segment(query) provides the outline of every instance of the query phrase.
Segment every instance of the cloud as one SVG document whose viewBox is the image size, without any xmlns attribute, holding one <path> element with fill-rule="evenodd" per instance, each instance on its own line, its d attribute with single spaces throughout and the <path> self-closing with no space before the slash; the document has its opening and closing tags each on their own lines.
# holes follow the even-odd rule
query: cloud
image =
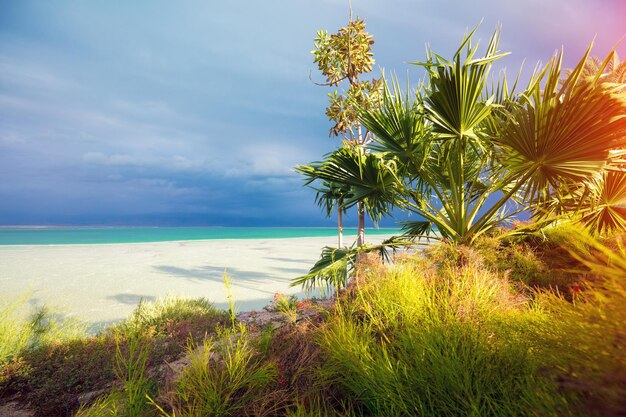
<svg viewBox="0 0 626 417">
<path fill-rule="evenodd" d="M 4 4 L 0 19 L 0 186 L 0 223 L 59 222 L 105 223 L 136 222 L 243 224 L 269 224 L 325 222 L 313 202 L 313 192 L 304 188 L 292 166 L 318 159 L 340 144 L 327 136 L 330 125 L 324 114 L 328 89 L 316 86 L 308 78 L 317 76 L 310 52 L 315 32 L 322 27 L 334 32 L 348 20 L 347 4 L 340 0 L 267 3 L 204 2 L 199 0 L 178 4 L 167 2 L 38 2 L 28 0 Z M 565 44 L 567 66 L 577 59 L 597 31 L 598 54 L 604 52 L 625 32 L 619 21 L 625 4 L 617 0 L 594 2 L 580 0 L 446 1 L 440 2 L 354 0 L 354 13 L 366 18 L 369 31 L 374 34 L 377 64 L 401 75 L 408 70 L 415 81 L 420 70 L 404 63 L 424 58 L 424 44 L 428 41 L 438 53 L 452 53 L 466 28 L 485 20 L 479 34 L 487 38 L 499 20 L 503 25 L 502 49 L 515 53 L 501 63 L 515 71 L 524 57 L 531 68 L 538 59 L 547 60 L 553 50 Z"/>
</svg>

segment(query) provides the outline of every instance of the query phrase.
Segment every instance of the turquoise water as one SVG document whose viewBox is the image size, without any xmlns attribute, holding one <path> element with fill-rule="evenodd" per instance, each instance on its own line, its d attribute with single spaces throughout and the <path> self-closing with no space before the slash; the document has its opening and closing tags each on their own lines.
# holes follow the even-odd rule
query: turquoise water
<svg viewBox="0 0 626 417">
<path fill-rule="evenodd" d="M 0 245 L 38 245 L 61 244 L 96 244 L 153 242 L 191 240 L 220 239 L 254 239 L 277 238 L 317 237 L 335 236 L 337 232 L 335 228 L 280 227 L 276 228 L 268 227 L 206 227 L 184 228 L 177 227 L 165 228 L 130 228 L 82 228 L 0 228 Z M 366 235 L 394 234 L 399 232 L 399 229 L 386 228 L 376 229 L 366 229 Z M 356 236 L 356 228 L 344 228 L 344 236 Z"/>
</svg>

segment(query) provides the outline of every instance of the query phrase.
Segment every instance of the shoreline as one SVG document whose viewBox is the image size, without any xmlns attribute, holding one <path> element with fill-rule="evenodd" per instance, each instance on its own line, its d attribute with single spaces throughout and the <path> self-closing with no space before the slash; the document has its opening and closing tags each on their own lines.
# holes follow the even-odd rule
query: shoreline
<svg viewBox="0 0 626 417">
<path fill-rule="evenodd" d="M 47 306 L 53 311 L 78 319 L 95 328 L 126 318 L 141 300 L 152 301 L 170 296 L 189 298 L 205 297 L 219 308 L 227 309 L 226 289 L 223 280 L 224 270 L 229 276 L 234 299 L 239 311 L 259 309 L 270 303 L 275 292 L 303 296 L 300 288 L 289 288 L 291 280 L 306 273 L 320 257 L 322 246 L 336 246 L 336 236 L 328 237 L 267 238 L 261 239 L 216 239 L 157 242 L 47 245 L 0 245 L 0 303 L 11 302 L 28 293 L 30 306 Z M 369 235 L 368 241 L 375 244 L 392 235 Z"/>
<path fill-rule="evenodd" d="M 234 242 L 264 240 L 284 240 L 315 239 L 326 239 L 329 237 L 323 236 L 316 236 L 312 237 L 290 237 L 284 238 L 278 237 L 256 238 L 248 238 L 244 237 L 240 238 L 220 238 L 198 239 L 177 240 L 138 242 L 97 243 L 74 243 L 52 244 L 0 244 L 0 251 L 4 248 L 10 248 L 14 249 L 21 248 L 27 248 L 32 249 L 40 247 L 62 247 L 66 246 L 71 247 L 111 246 L 114 245 L 155 245 L 162 244 L 185 243 L 203 243 L 219 241 L 225 242 L 226 241 L 234 243 Z M 392 236 L 391 234 L 387 235 L 384 235 L 385 237 Z M 344 239 L 346 236 L 344 233 Z"/>
<path fill-rule="evenodd" d="M 294 238 L 315 238 L 319 237 L 330 238 L 337 235 L 336 228 L 332 227 L 183 227 L 108 227 L 104 228 L 92 227 L 80 227 L 64 228 L 60 227 L 42 228 L 21 228 L 17 229 L 6 227 L 0 229 L 0 247 L 7 246 L 90 245 L 171 242 L 203 241 L 216 240 L 283 239 Z M 401 229 L 393 228 L 368 229 L 368 235 L 374 237 L 384 235 L 390 235 L 402 233 Z M 357 237 L 357 228 L 344 228 L 344 235 L 348 239 Z"/>
<path fill-rule="evenodd" d="M 235 242 L 261 240 L 279 240 L 320 239 L 332 239 L 337 240 L 337 236 L 312 236 L 310 237 L 275 237 L 253 238 L 244 237 L 238 238 L 219 238 L 197 239 L 170 240 L 164 241 L 129 242 L 84 243 L 62 243 L 40 244 L 0 244 L 0 251 L 3 248 L 10 248 L 14 249 L 19 248 L 58 247 L 66 246 L 71 247 L 81 247 L 121 245 L 165 244 L 174 243 L 214 242 L 215 241 L 231 241 Z M 381 241 L 397 234 L 374 234 L 369 236 L 372 241 Z M 343 233 L 344 240 L 348 237 L 356 237 L 356 234 Z M 366 232 L 366 240 L 368 237 Z"/>
</svg>

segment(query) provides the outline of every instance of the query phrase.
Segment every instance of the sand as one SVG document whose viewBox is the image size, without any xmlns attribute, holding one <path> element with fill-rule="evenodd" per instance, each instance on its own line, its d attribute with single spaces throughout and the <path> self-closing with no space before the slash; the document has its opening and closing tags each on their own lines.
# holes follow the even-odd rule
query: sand
<svg viewBox="0 0 626 417">
<path fill-rule="evenodd" d="M 0 246 L 0 305 L 27 294 L 30 305 L 44 305 L 64 315 L 75 317 L 97 328 L 127 317 L 141 299 L 151 301 L 169 296 L 204 297 L 212 301 L 218 308 L 227 308 L 227 295 L 223 279 L 225 269 L 230 278 L 237 308 L 242 311 L 262 308 L 270 302 L 276 292 L 302 295 L 300 288 L 289 288 L 291 279 L 305 274 L 319 257 L 322 247 L 336 245 L 335 237 L 264 239 L 237 239 L 124 244 Z M 380 235 L 369 238 L 370 243 L 378 243 L 389 236 Z"/>
</svg>

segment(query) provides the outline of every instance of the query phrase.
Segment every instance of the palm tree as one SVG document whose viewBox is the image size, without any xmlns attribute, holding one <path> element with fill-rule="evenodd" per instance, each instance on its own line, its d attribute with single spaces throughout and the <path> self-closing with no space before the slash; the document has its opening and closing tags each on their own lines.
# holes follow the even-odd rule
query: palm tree
<svg viewBox="0 0 626 417">
<path fill-rule="evenodd" d="M 393 89 L 386 87 L 383 108 L 364 111 L 361 121 L 376 137 L 374 148 L 401 166 L 402 192 L 390 196 L 398 205 L 425 218 L 445 238 L 462 243 L 471 243 L 478 237 L 523 210 L 531 209 L 538 217 L 542 215 L 547 204 L 567 198 L 574 185 L 591 178 L 607 168 L 611 160 L 611 150 L 626 145 L 626 105 L 623 94 L 616 94 L 616 89 L 601 81 L 602 66 L 594 78 L 581 79 L 590 50 L 561 83 L 561 54 L 555 55 L 544 69 L 534 76 L 523 94 L 515 95 L 506 87 L 506 80 L 496 89 L 500 94 L 488 94 L 486 86 L 492 62 L 505 55 L 497 52 L 499 30 L 493 34 L 484 57 L 475 57 L 476 49 L 470 42 L 475 29 L 465 39 L 450 62 L 429 51 L 428 61 L 418 64 L 427 68 L 430 81 L 423 94 L 411 103 L 408 94 L 402 95 L 396 83 Z"/>
<path fill-rule="evenodd" d="M 609 83 L 622 84 L 626 83 L 626 61 L 621 61 L 617 53 L 614 53 L 612 57 L 608 61 L 604 62 L 599 57 L 590 57 L 586 62 L 581 75 L 583 79 L 594 77 L 599 73 L 602 82 Z"/>
<path fill-rule="evenodd" d="M 393 169 L 382 167 L 393 163 L 374 153 L 363 153 L 360 145 L 347 143 L 344 146 L 327 155 L 326 160 L 296 167 L 296 170 L 306 177 L 305 185 L 309 185 L 317 181 L 322 181 L 322 187 L 314 188 L 317 192 L 316 200 L 319 205 L 326 209 L 327 214 L 331 214 L 336 201 L 342 212 L 356 205 L 360 213 L 366 214 L 376 223 L 385 215 L 389 214 L 393 205 L 387 197 L 390 187 L 395 187 L 398 182 Z M 364 242 L 357 241 L 357 246 L 362 246 Z"/>
<path fill-rule="evenodd" d="M 322 181 L 321 187 L 315 189 L 317 192 L 315 199 L 317 205 L 321 207 L 325 211 L 326 217 L 330 217 L 336 208 L 337 214 L 338 246 L 338 248 L 343 248 L 343 215 L 346 211 L 344 203 L 345 198 L 349 195 L 349 188 L 340 184 L 329 181 Z"/>
<path fill-rule="evenodd" d="M 436 229 L 443 238 L 470 245 L 480 236 L 524 210 L 530 210 L 537 219 L 544 219 L 559 210 L 573 210 L 570 201 L 581 191 L 580 183 L 591 184 L 596 177 L 611 178 L 612 189 L 621 193 L 626 186 L 622 174 L 606 175 L 617 163 L 615 150 L 626 146 L 626 98 L 622 87 L 603 81 L 603 71 L 614 56 L 612 51 L 595 73 L 587 77 L 583 73 L 589 59 L 590 47 L 576 67 L 562 79 L 562 53 L 555 54 L 546 66 L 535 74 L 524 91 L 516 95 L 504 77 L 489 90 L 489 76 L 493 62 L 506 54 L 498 53 L 499 30 L 494 31 L 483 57 L 476 56 L 477 47 L 471 44 L 475 28 L 463 41 L 451 60 L 447 60 L 429 50 L 426 62 L 417 63 L 427 69 L 429 82 L 413 95 L 407 90 L 403 92 L 396 81 L 385 83 L 381 107 L 362 109 L 359 121 L 375 138 L 366 157 L 380 163 L 370 165 L 368 170 L 354 164 L 355 157 L 341 154 L 330 158 L 321 168 L 323 178 L 349 185 L 354 195 L 346 204 L 365 196 L 381 206 L 396 206 L 420 216 L 425 220 L 408 223 L 409 234 L 427 232 Z M 330 251 L 308 275 L 310 281 L 324 276 L 324 268 L 333 268 L 333 258 L 345 263 L 349 253 L 336 258 Z M 620 225 L 613 212 L 599 217 L 607 224 Z M 603 198 L 613 204 L 617 201 L 606 193 Z"/>
<path fill-rule="evenodd" d="M 611 152 L 610 158 L 611 162 L 598 174 L 570 187 L 569 191 L 569 198 L 563 198 L 554 201 L 545 212 L 551 213 L 574 212 L 585 227 L 591 231 L 600 233 L 626 229 L 626 165 L 623 157 L 626 153 L 625 149 L 616 149 Z M 626 93 L 626 62 L 620 62 L 619 58 L 616 53 L 603 61 L 596 57 L 591 57 L 586 61 L 579 78 L 578 83 L 596 82 L 602 84 L 615 95 L 624 97 Z"/>
<path fill-rule="evenodd" d="M 307 186 L 316 181 L 322 181 L 322 188 L 315 188 L 318 192 L 316 200 L 321 207 L 325 208 L 328 216 L 332 212 L 336 203 L 338 207 L 338 223 L 341 231 L 341 218 L 340 213 L 356 205 L 376 223 L 385 215 L 389 214 L 393 205 L 386 196 L 399 182 L 395 174 L 395 168 L 388 166 L 394 162 L 387 160 L 377 153 L 363 153 L 359 146 L 346 143 L 345 146 L 327 155 L 326 160 L 296 167 L 296 170 L 305 176 Z M 294 279 L 292 286 L 299 285 L 309 289 L 323 285 L 336 289 L 344 287 L 360 253 L 369 250 L 367 245 L 357 240 L 356 248 L 350 249 L 343 247 L 340 234 L 339 248 L 324 247 L 320 258 L 307 275 Z"/>
</svg>

